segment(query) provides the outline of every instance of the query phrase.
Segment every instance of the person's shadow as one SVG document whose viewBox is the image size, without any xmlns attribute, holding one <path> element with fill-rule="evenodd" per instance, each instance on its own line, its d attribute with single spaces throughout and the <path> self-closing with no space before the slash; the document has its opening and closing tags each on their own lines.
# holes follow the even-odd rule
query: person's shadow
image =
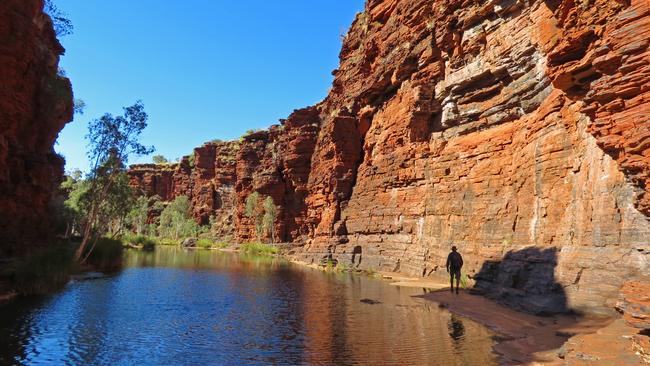
<svg viewBox="0 0 650 366">
<path fill-rule="evenodd" d="M 564 289 L 555 279 L 554 271 L 557 264 L 557 248 L 542 249 L 533 247 L 508 252 L 501 261 L 485 261 L 480 270 L 474 277 L 476 283 L 471 292 L 478 293 L 520 310 L 539 315 L 545 315 L 569 312 L 566 295 Z"/>
</svg>

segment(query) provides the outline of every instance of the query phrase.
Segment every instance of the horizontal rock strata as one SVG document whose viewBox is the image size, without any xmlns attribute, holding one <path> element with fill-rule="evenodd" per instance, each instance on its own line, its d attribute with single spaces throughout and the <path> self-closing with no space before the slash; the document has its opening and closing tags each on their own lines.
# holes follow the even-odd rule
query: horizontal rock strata
<svg viewBox="0 0 650 366">
<path fill-rule="evenodd" d="M 458 246 L 465 259 L 465 271 L 478 290 L 513 306 L 537 313 L 576 311 L 612 313 L 623 281 L 650 275 L 649 173 L 650 169 L 650 48 L 650 4 L 644 0 L 493 0 L 487 1 L 369 0 L 345 37 L 331 91 L 323 103 L 297 111 L 279 125 L 246 136 L 239 142 L 212 144 L 196 149 L 193 167 L 185 160 L 174 166 L 135 166 L 131 172 L 133 185 L 168 200 L 181 193 L 191 196 L 196 219 L 203 223 L 210 215 L 219 215 L 220 201 L 232 202 L 233 218 L 231 226 L 237 241 L 254 239 L 254 224 L 243 214 L 245 199 L 253 190 L 272 198 L 281 211 L 274 230 L 280 240 L 295 243 L 294 254 L 301 259 L 316 262 L 329 257 L 363 269 L 387 270 L 420 276 L 445 276 L 444 261 L 451 245 Z M 227 149 L 234 163 L 216 157 Z"/>
</svg>

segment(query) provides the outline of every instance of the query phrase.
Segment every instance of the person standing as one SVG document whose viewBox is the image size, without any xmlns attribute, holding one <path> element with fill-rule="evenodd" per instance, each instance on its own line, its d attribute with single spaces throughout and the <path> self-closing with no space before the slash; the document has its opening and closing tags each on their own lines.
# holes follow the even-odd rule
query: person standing
<svg viewBox="0 0 650 366">
<path fill-rule="evenodd" d="M 452 245 L 452 250 L 449 254 L 447 259 L 446 266 L 447 271 L 450 275 L 450 280 L 451 286 L 450 290 L 453 292 L 454 291 L 453 287 L 454 277 L 456 280 L 456 294 L 460 293 L 459 292 L 459 288 L 461 272 L 461 269 L 463 265 L 463 260 L 461 255 L 457 251 L 457 247 Z"/>
</svg>

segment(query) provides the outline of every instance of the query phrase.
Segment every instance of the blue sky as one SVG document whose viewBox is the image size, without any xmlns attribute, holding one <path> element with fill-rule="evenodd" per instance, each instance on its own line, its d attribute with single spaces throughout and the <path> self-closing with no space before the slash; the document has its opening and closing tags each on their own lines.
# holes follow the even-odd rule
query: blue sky
<svg viewBox="0 0 650 366">
<path fill-rule="evenodd" d="M 66 51 L 60 62 L 72 82 L 75 97 L 83 99 L 87 105 L 84 115 L 76 115 L 60 134 L 55 149 L 66 158 L 66 171 L 76 168 L 87 169 L 85 136 L 88 121 L 105 113 L 120 114 L 123 108 L 141 98 L 149 115 L 149 125 L 142 138 L 143 143 L 156 146 L 156 153 L 174 159 L 190 153 L 194 147 L 213 139 L 235 139 L 249 129 L 266 127 L 287 116 L 295 109 L 315 104 L 325 97 L 332 80 L 331 71 L 337 67 L 342 34 L 347 30 L 357 12 L 363 10 L 363 0 L 287 0 L 279 1 L 257 0 L 243 1 L 207 0 L 164 1 L 156 0 L 56 0 L 56 4 L 74 23 L 74 33 L 61 39 Z M 150 157 L 132 159 L 130 163 L 151 161 Z"/>
</svg>

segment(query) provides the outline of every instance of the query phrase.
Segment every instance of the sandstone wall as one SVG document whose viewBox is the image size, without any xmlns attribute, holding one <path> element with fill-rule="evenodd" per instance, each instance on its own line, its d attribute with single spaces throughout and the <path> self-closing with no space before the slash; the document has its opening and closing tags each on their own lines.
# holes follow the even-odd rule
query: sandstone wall
<svg viewBox="0 0 650 366">
<path fill-rule="evenodd" d="M 245 198 L 253 190 L 272 197 L 282 210 L 275 231 L 282 240 L 295 242 L 297 257 L 314 262 L 330 255 L 361 268 L 397 271 L 420 276 L 444 276 L 444 261 L 451 245 L 456 244 L 466 259 L 466 269 L 477 289 L 517 307 L 536 312 L 555 312 L 569 309 L 605 312 L 612 308 L 623 281 L 649 275 L 650 227 L 650 184 L 650 4 L 645 0 L 493 0 L 489 1 L 369 0 L 346 36 L 330 94 L 318 106 L 298 111 L 281 125 L 247 136 L 240 144 L 234 176 L 235 213 L 234 228 L 238 240 L 251 240 L 255 228 L 243 214 Z M 187 187 L 197 186 L 192 170 L 178 175 Z"/>
<path fill-rule="evenodd" d="M 64 159 L 54 152 L 53 146 L 59 132 L 72 117 L 72 94 L 70 82 L 67 78 L 57 75 L 59 56 L 65 51 L 57 40 L 50 18 L 44 14 L 42 1 L 7 0 L 0 2 L 0 170 L 0 251 L 0 257 L 18 255 L 26 252 L 35 246 L 45 244 L 50 238 L 52 225 L 49 216 L 50 201 L 63 176 Z"/>
<path fill-rule="evenodd" d="M 296 111 L 279 125 L 274 125 L 267 131 L 258 131 L 242 137 L 241 141 L 211 142 L 193 150 L 193 158 L 185 157 L 179 163 L 162 165 L 148 164 L 132 165 L 129 170 L 130 184 L 143 194 L 150 196 L 158 195 L 163 201 L 170 201 L 181 194 L 189 197 L 192 203 L 192 214 L 199 224 L 206 225 L 211 222 L 221 236 L 242 242 L 256 240 L 255 222 L 245 215 L 245 204 L 247 196 L 256 191 L 262 195 L 262 199 L 268 196 L 272 198 L 278 210 L 274 233 L 276 240 L 287 242 L 307 239 L 308 229 L 305 220 L 307 187 L 311 159 L 320 125 L 318 111 L 314 106 Z"/>
</svg>

